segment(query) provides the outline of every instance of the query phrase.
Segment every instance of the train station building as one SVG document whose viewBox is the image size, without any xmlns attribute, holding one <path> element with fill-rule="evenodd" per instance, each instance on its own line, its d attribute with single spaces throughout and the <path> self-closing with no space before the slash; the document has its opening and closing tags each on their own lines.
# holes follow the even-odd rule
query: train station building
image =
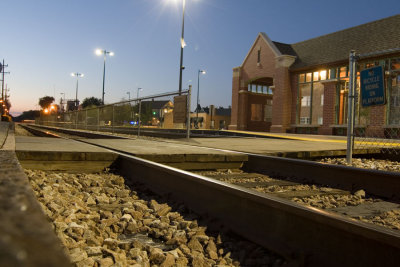
<svg viewBox="0 0 400 267">
<path fill-rule="evenodd" d="M 241 65 L 233 69 L 232 92 L 232 109 L 230 129 L 256 131 L 340 135 L 346 134 L 347 127 L 349 76 L 349 52 L 354 49 L 360 56 L 357 65 L 357 86 L 355 100 L 355 127 L 357 134 L 366 135 L 370 132 L 378 132 L 382 135 L 389 132 L 393 135 L 399 135 L 400 129 L 400 14 L 308 40 L 292 44 L 288 44 L 272 41 L 266 33 L 259 33 Z M 378 106 L 366 107 L 361 106 L 360 82 L 359 75 L 361 70 L 379 65 L 384 68 L 386 104 Z"/>
</svg>

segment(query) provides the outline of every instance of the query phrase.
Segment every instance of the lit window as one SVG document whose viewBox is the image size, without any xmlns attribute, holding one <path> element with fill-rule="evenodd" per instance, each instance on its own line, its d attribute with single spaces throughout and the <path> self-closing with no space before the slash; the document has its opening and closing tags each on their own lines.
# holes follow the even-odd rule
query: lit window
<svg viewBox="0 0 400 267">
<path fill-rule="evenodd" d="M 313 73 L 307 73 L 306 76 L 306 82 L 311 82 L 312 74 Z"/>
<path fill-rule="evenodd" d="M 326 80 L 327 78 L 327 72 L 328 71 L 324 70 L 320 72 L 320 79 L 322 80 Z"/>
<path fill-rule="evenodd" d="M 340 76 L 339 74 L 340 78 L 348 77 L 347 68 L 348 67 L 341 67 L 340 70 Z"/>
<path fill-rule="evenodd" d="M 314 72 L 313 75 L 313 81 L 318 81 L 319 79 L 319 72 Z"/>
<path fill-rule="evenodd" d="M 301 105 L 302 107 L 306 107 L 310 106 L 311 98 L 310 96 L 303 96 L 301 100 Z"/>
<path fill-rule="evenodd" d="M 300 74 L 299 77 L 299 83 L 304 83 L 305 81 L 305 74 Z"/>
</svg>

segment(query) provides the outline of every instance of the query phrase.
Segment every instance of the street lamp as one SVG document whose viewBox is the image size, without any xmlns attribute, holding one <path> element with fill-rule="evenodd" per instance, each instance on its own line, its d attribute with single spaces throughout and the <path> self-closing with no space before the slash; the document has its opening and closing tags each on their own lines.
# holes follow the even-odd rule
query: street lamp
<svg viewBox="0 0 400 267">
<path fill-rule="evenodd" d="M 109 56 L 113 56 L 114 54 L 114 52 L 104 50 L 100 49 L 98 49 L 95 51 L 96 55 L 101 56 L 99 55 L 104 55 L 104 59 L 103 76 L 103 80 L 102 97 L 102 103 L 104 106 L 104 97 L 105 91 L 104 93 L 105 79 L 105 69 L 106 57 L 107 53 Z"/>
<path fill-rule="evenodd" d="M 184 39 L 184 22 L 185 6 L 186 0 L 183 0 L 183 8 L 182 23 L 181 38 L 181 42 L 180 59 L 180 68 L 179 85 L 179 95 L 181 95 L 182 87 L 182 72 L 184 68 L 183 65 L 183 50 L 186 45 Z"/>
<path fill-rule="evenodd" d="M 196 115 L 196 122 L 195 127 L 197 130 L 198 126 L 198 115 L 200 107 L 199 100 L 199 80 L 200 74 L 206 74 L 206 71 L 204 70 L 198 70 L 198 83 L 197 98 Z"/>
<path fill-rule="evenodd" d="M 128 93 L 128 101 L 130 101 L 130 92 L 128 90 L 127 95 Z"/>
<path fill-rule="evenodd" d="M 84 74 L 76 72 L 77 73 L 71 73 L 71 76 L 76 77 L 77 77 L 76 82 L 76 100 L 75 98 L 76 111 L 78 108 L 78 82 L 79 78 L 84 76 Z"/>
<path fill-rule="evenodd" d="M 65 98 L 65 93 L 59 93 L 64 97 L 61 97 L 60 106 L 61 104 L 61 112 L 64 112 L 64 108 Z"/>
<path fill-rule="evenodd" d="M 139 97 L 139 91 L 140 91 L 144 90 L 142 88 L 138 88 L 137 91 L 137 100 Z"/>
</svg>

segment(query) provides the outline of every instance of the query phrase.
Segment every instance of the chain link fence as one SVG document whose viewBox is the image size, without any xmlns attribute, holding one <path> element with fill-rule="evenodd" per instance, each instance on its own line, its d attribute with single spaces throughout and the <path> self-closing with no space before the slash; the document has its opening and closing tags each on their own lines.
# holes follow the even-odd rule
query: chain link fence
<svg viewBox="0 0 400 267">
<path fill-rule="evenodd" d="M 138 98 L 102 106 L 83 109 L 61 113 L 45 114 L 41 113 L 40 117 L 36 119 L 35 124 L 64 128 L 116 133 L 140 135 L 140 131 L 152 129 L 169 129 L 173 128 L 180 129 L 187 129 L 187 117 L 190 111 L 190 102 L 191 88 L 188 90 L 184 90 L 180 93 L 174 92 Z M 180 121 L 177 117 L 183 118 Z M 179 99 L 184 101 L 178 101 Z"/>
<path fill-rule="evenodd" d="M 361 130 L 356 131 L 356 135 L 354 139 L 354 149 L 360 149 L 378 152 L 385 154 L 392 155 L 400 155 L 400 129 L 396 128 L 372 127 L 368 127 Z"/>
</svg>

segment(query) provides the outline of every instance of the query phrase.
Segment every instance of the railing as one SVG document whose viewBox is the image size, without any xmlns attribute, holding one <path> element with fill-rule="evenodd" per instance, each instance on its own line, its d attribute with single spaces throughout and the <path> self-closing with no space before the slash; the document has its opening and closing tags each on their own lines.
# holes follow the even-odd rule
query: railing
<svg viewBox="0 0 400 267">
<path fill-rule="evenodd" d="M 172 92 L 149 96 L 137 98 L 101 106 L 72 111 L 61 113 L 47 114 L 43 114 L 35 120 L 35 124 L 65 128 L 107 132 L 113 133 L 117 130 L 120 132 L 140 135 L 141 130 L 146 129 L 167 129 L 174 128 L 187 130 L 187 138 L 189 138 L 189 128 L 190 124 L 187 119 L 190 115 L 190 107 L 191 85 L 189 89 L 178 92 Z"/>
</svg>

